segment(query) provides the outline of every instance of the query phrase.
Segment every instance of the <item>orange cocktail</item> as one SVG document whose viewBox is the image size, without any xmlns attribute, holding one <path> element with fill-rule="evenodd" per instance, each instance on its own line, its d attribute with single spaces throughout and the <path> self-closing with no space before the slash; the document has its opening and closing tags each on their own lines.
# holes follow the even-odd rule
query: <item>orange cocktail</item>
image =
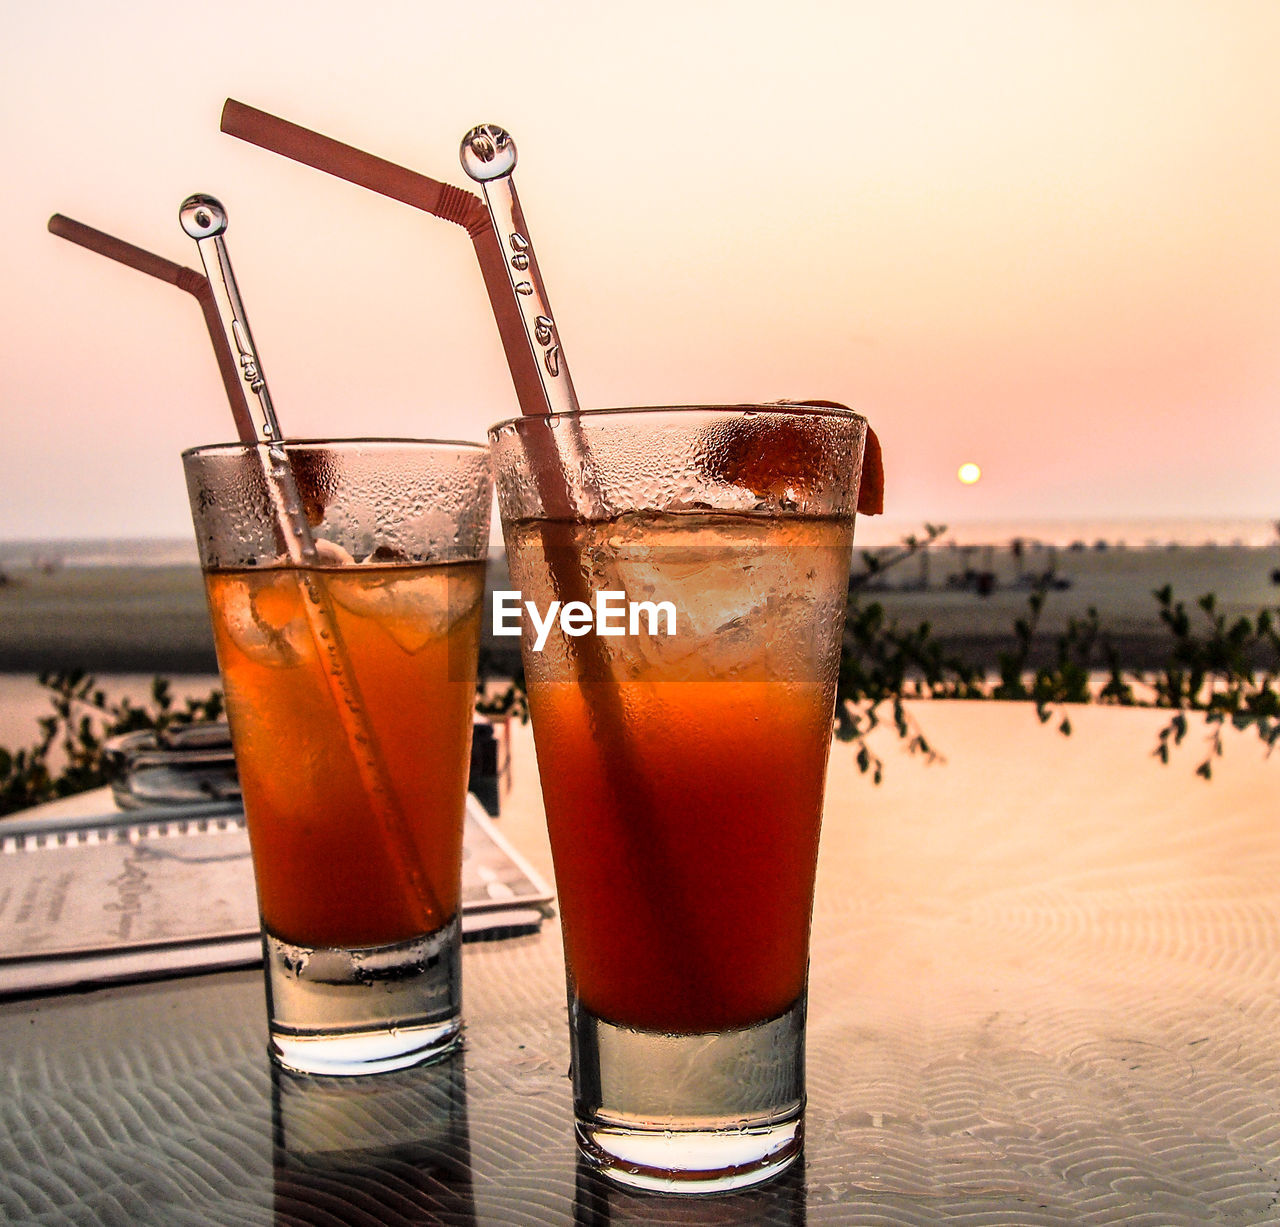
<svg viewBox="0 0 1280 1227">
<path fill-rule="evenodd" d="M 589 1162 L 622 1184 L 675 1191 L 722 1190 L 752 1183 L 786 1167 L 799 1151 L 804 1103 L 803 1039 L 810 920 L 865 421 L 847 410 L 802 406 L 739 406 L 590 412 L 506 423 L 489 432 L 511 576 L 525 609 L 522 652 L 563 924 L 578 1142 Z"/>
<path fill-rule="evenodd" d="M 685 616 L 684 634 L 617 636 L 609 645 L 611 674 L 593 677 L 600 661 L 584 662 L 574 640 L 548 645 L 525 664 L 564 928 L 567 965 L 583 1006 L 619 1025 L 672 1033 L 693 1033 L 745 1026 L 780 1014 L 796 1002 L 805 986 L 810 916 L 838 658 L 829 639 L 816 646 L 808 631 L 814 605 L 801 586 L 821 592 L 827 619 L 843 608 L 851 535 L 849 523 L 685 514 L 616 520 L 575 529 L 567 570 L 611 569 L 615 590 L 664 594 Z M 541 526 L 527 523 L 509 529 L 511 576 L 526 598 L 554 599 Z"/>
<path fill-rule="evenodd" d="M 371 947 L 396 943 L 437 929 L 455 917 L 459 904 L 463 807 L 467 787 L 476 659 L 484 582 L 482 562 L 428 566 L 319 568 L 304 577 L 323 589 L 359 689 L 365 713 L 410 841 L 408 849 L 383 839 L 304 612 L 305 580 L 293 567 L 207 573 L 207 591 L 253 849 L 260 908 L 265 930 L 285 942 L 310 947 Z M 429 885 L 425 900 L 405 890 L 407 856 Z"/>
</svg>

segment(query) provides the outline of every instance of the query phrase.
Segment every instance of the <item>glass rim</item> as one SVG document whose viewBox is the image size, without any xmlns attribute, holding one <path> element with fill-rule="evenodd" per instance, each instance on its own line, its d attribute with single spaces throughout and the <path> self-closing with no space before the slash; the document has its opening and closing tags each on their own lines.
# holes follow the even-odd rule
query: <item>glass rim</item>
<svg viewBox="0 0 1280 1227">
<path fill-rule="evenodd" d="M 578 420 L 664 413 L 682 414 L 703 413 L 726 415 L 740 415 L 747 412 L 785 415 L 824 416 L 868 422 L 864 415 L 852 408 L 801 402 L 660 405 L 609 407 L 548 414 L 524 414 L 502 420 L 492 425 L 487 432 L 491 440 L 499 432 L 509 427 L 519 428 L 533 423 L 565 419 Z"/>
<path fill-rule="evenodd" d="M 470 440 L 438 439 L 380 436 L 362 436 L 358 437 L 345 437 L 287 438 L 279 442 L 287 450 L 302 448 L 329 448 L 333 449 L 363 446 L 376 450 L 397 448 L 404 449 L 488 453 L 488 443 Z M 247 443 L 240 441 L 196 445 L 185 449 L 180 453 L 183 460 L 193 457 L 243 454 L 271 444 Z"/>
</svg>

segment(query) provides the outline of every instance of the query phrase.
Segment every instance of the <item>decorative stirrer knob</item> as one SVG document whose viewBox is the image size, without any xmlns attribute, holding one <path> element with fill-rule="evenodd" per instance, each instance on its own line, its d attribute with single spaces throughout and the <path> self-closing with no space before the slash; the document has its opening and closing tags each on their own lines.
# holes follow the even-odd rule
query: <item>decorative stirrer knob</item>
<svg viewBox="0 0 1280 1227">
<path fill-rule="evenodd" d="M 464 170 L 474 180 L 484 183 L 510 175 L 514 170 L 517 159 L 516 143 L 502 127 L 492 124 L 476 126 L 466 134 L 461 142 L 460 157 Z"/>
<path fill-rule="evenodd" d="M 187 198 L 180 207 L 180 221 L 183 229 L 189 237 L 198 240 L 219 236 L 227 230 L 227 217 L 225 209 L 217 199 L 209 195 L 197 194 Z"/>
</svg>

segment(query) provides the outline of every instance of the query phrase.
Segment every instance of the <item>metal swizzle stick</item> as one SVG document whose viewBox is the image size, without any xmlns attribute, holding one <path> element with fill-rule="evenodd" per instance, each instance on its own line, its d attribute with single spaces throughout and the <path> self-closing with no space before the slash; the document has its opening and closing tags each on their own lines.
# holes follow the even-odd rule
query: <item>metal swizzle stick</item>
<svg viewBox="0 0 1280 1227">
<path fill-rule="evenodd" d="M 209 195 L 188 196 L 180 208 L 180 220 L 183 230 L 196 241 L 223 330 L 250 394 L 246 399 L 267 478 L 267 486 L 281 524 L 283 544 L 292 562 L 314 564 L 318 556 L 297 485 L 283 446 L 283 438 L 249 328 L 247 316 L 234 276 L 223 236 L 227 228 L 227 213 L 219 201 Z"/>
<path fill-rule="evenodd" d="M 549 414 L 576 412 L 579 406 L 512 178 L 517 159 L 516 144 L 507 132 L 495 124 L 474 127 L 462 139 L 460 153 L 461 164 L 470 178 L 480 183 L 504 260 L 510 284 L 521 312 L 526 338 L 532 351 Z"/>
<path fill-rule="evenodd" d="M 396 797 L 350 663 L 329 592 L 316 569 L 321 560 L 264 377 L 222 235 L 227 228 L 226 210 L 214 197 L 193 194 L 180 206 L 180 222 L 185 232 L 196 241 L 226 338 L 252 396 L 246 395 L 278 537 L 292 565 L 298 568 L 303 592 L 303 608 L 333 702 L 375 818 L 389 847 L 391 863 L 400 875 L 406 899 L 417 901 L 425 933 L 448 920 L 421 868 L 415 844 Z"/>
<path fill-rule="evenodd" d="M 461 139 L 460 160 L 469 177 L 480 183 L 543 394 L 541 429 L 531 428 L 525 436 L 531 470 L 544 506 L 552 513 L 538 525 L 554 596 L 564 604 L 592 602 L 578 529 L 583 525 L 608 521 L 615 514 L 578 421 L 579 406 L 511 175 L 518 160 L 514 141 L 504 129 L 493 124 L 474 127 Z M 614 667 L 604 640 L 595 634 L 567 639 L 568 650 L 576 660 L 578 683 L 604 762 L 628 764 L 616 777 L 605 771 L 606 787 L 616 792 L 612 778 L 635 782 L 628 798 L 614 797 L 620 806 L 629 803 L 641 814 L 652 809 L 636 749 L 627 736 L 629 723 Z M 663 895 L 658 884 L 674 879 L 673 860 L 658 842 L 624 824 L 620 837 L 631 842 L 628 866 L 656 866 L 652 888 L 640 894 L 652 903 Z M 674 909 L 689 943 L 696 948 L 701 942 L 687 903 L 667 898 L 666 907 Z M 563 443 L 556 443 L 550 429 L 558 415 L 567 415 Z M 521 401 L 526 416 L 538 411 Z"/>
</svg>

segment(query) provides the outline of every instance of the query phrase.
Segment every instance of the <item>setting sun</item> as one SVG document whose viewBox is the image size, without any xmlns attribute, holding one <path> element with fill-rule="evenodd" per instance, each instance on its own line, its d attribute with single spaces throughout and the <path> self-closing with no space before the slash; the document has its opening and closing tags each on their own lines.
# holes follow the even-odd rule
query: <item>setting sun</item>
<svg viewBox="0 0 1280 1227">
<path fill-rule="evenodd" d="M 976 463 L 968 462 L 961 465 L 957 472 L 957 476 L 960 482 L 967 485 L 971 485 L 977 483 L 980 479 L 982 475 L 981 469 Z"/>
</svg>

